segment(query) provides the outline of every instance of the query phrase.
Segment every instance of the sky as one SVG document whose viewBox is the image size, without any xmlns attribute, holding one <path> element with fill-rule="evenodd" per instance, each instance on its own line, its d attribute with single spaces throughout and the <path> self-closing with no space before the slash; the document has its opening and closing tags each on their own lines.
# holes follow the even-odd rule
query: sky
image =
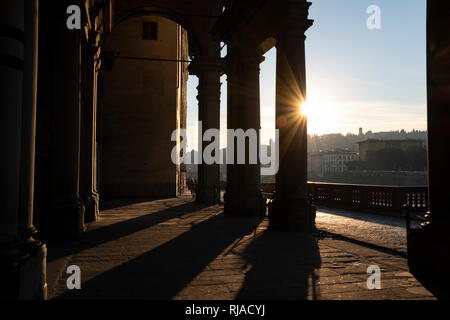
<svg viewBox="0 0 450 320">
<path fill-rule="evenodd" d="M 308 102 L 305 107 L 308 118 L 308 133 L 313 134 L 340 133 L 357 133 L 360 127 L 365 131 L 413 130 L 426 130 L 426 0 L 311 0 L 312 4 L 309 11 L 309 18 L 314 20 L 314 24 L 306 33 L 307 38 L 305 42 Z M 265 54 L 265 60 L 261 65 L 260 87 L 261 91 L 261 125 L 263 132 L 262 142 L 266 141 L 272 136 L 275 123 L 275 91 L 276 49 L 274 48 Z M 188 131 L 194 131 L 198 113 L 198 104 L 196 99 L 198 79 L 190 75 L 188 83 Z M 367 21 L 370 15 L 366 11 L 371 4 L 380 7 L 381 30 L 371 30 L 367 29 Z M 221 128 L 226 129 L 226 76 L 222 79 Z M 227 145 L 222 138 L 221 146 Z"/>
</svg>

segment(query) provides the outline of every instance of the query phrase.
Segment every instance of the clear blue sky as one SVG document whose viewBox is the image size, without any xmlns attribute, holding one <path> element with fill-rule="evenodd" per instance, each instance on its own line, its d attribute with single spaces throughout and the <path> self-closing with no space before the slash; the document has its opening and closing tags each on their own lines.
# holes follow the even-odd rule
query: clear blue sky
<svg viewBox="0 0 450 320">
<path fill-rule="evenodd" d="M 313 134 L 358 132 L 359 127 L 373 131 L 426 129 L 426 0 L 313 0 L 308 16 L 314 20 L 314 25 L 307 31 L 306 50 L 309 132 Z M 274 127 L 275 65 L 277 52 L 273 49 L 266 54 L 266 60 L 261 66 L 261 104 L 262 128 Z M 188 124 L 197 119 L 196 87 L 198 83 L 196 77 L 190 77 L 188 85 Z M 365 10 L 371 5 L 378 5 L 381 10 L 381 30 L 369 30 L 365 24 L 369 15 Z M 226 127 L 226 80 L 222 78 L 222 126 Z"/>
</svg>

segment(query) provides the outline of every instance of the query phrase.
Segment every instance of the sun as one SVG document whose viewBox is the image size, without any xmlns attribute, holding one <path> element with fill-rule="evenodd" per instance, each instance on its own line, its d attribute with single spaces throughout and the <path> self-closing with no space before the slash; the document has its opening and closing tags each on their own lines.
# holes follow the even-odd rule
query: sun
<svg viewBox="0 0 450 320">
<path fill-rule="evenodd" d="M 300 112 L 306 116 L 308 121 L 308 133 L 313 134 L 322 134 L 325 132 L 327 132 L 329 127 L 332 123 L 330 123 L 336 111 L 333 107 L 334 105 L 331 101 L 324 99 L 319 96 L 315 95 L 311 95 L 300 107 Z"/>
<path fill-rule="evenodd" d="M 300 104 L 299 109 L 300 113 L 307 116 L 308 118 L 310 117 L 310 113 L 312 113 L 313 107 L 312 109 L 311 102 L 307 101 L 303 102 L 305 103 Z"/>
</svg>

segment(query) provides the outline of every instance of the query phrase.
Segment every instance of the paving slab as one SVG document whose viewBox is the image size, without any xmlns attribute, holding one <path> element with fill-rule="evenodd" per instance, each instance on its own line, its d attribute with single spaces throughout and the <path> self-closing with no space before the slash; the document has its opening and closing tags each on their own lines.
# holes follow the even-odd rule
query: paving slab
<svg viewBox="0 0 450 320">
<path fill-rule="evenodd" d="M 434 299 L 433 295 L 424 288 L 408 271 L 406 259 L 347 241 L 327 237 L 295 233 L 279 233 L 269 231 L 267 219 L 261 220 L 228 217 L 223 214 L 223 205 L 207 206 L 191 202 L 191 198 L 182 198 L 126 202 L 128 201 L 108 202 L 98 221 L 91 223 L 76 252 L 64 257 L 68 265 L 79 265 L 81 272 L 81 290 L 68 290 L 66 283 L 69 274 L 61 271 L 52 291 L 51 299 L 172 299 L 181 300 L 286 299 L 291 300 L 320 299 Z M 377 265 L 381 270 L 381 290 L 371 290 L 367 289 L 367 267 Z"/>
</svg>

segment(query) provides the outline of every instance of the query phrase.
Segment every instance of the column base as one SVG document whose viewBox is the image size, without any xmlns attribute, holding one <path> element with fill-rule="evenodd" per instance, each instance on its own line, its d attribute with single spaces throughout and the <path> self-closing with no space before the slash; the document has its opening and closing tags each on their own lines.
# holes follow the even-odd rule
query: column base
<svg viewBox="0 0 450 320">
<path fill-rule="evenodd" d="M 55 208 L 52 216 L 49 222 L 49 238 L 57 240 L 79 240 L 81 236 L 85 229 L 84 220 L 84 207 L 80 200 L 75 202 L 61 203 L 57 204 Z"/>
<path fill-rule="evenodd" d="M 111 183 L 109 184 L 103 184 L 103 193 L 101 193 L 102 199 L 111 200 L 136 199 L 166 198 L 172 198 L 177 196 L 177 184 L 164 184 L 150 183 L 146 184 L 134 183 Z"/>
<path fill-rule="evenodd" d="M 311 205 L 307 199 L 290 200 L 278 198 L 273 200 L 269 205 L 269 229 L 273 231 L 286 232 L 299 232 L 312 233 L 315 225 L 315 207 Z"/>
<path fill-rule="evenodd" d="M 84 214 L 84 222 L 92 222 L 97 220 L 99 216 L 99 194 L 95 193 L 90 194 L 92 195 L 85 196 L 81 196 L 81 200 L 85 209 Z"/>
<path fill-rule="evenodd" d="M 241 217 L 260 218 L 264 218 L 266 214 L 266 203 L 264 198 L 260 195 L 256 197 L 246 197 L 241 195 L 233 197 L 227 192 L 224 197 L 225 199 L 224 211 L 226 215 L 230 216 Z"/>
<path fill-rule="evenodd" d="M 198 180 L 196 194 L 196 201 L 201 203 L 216 204 L 220 201 L 220 169 L 218 164 L 207 165 L 205 164 L 198 164 Z"/>
<path fill-rule="evenodd" d="M 213 186 L 211 186 L 202 191 L 198 190 L 196 196 L 196 202 L 198 202 L 210 204 L 215 204 L 219 203 L 220 197 L 220 193 L 219 189 Z"/>
<path fill-rule="evenodd" d="M 411 273 L 439 298 L 440 297 L 446 299 L 450 298 L 450 280 L 448 276 L 448 270 L 450 270 L 450 258 L 449 254 L 450 248 L 450 237 L 447 230 L 435 227 L 434 223 L 427 223 L 418 228 L 409 228 L 407 233 L 408 265 Z"/>
<path fill-rule="evenodd" d="M 47 250 L 44 244 L 38 243 L 40 244 L 34 246 L 32 250 L 23 251 L 23 255 L 20 257 L 15 257 L 7 261 L 4 260 L 0 266 L 1 281 L 2 285 L 0 292 L 0 300 L 43 300 L 47 299 L 46 266 L 46 262 Z"/>
</svg>

